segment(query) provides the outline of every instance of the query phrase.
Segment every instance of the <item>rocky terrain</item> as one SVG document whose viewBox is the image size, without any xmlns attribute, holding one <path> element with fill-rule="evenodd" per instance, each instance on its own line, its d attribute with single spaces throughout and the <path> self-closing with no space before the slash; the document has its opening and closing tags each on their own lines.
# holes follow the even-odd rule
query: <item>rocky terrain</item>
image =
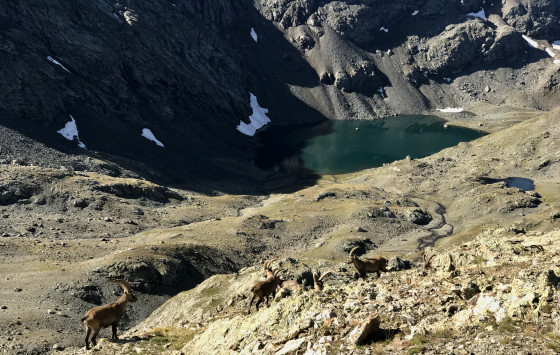
<svg viewBox="0 0 560 355">
<path fill-rule="evenodd" d="M 547 354 L 558 353 L 560 344 L 558 303 L 558 233 L 527 232 L 521 236 L 508 228 L 484 229 L 474 240 L 435 255 L 427 268 L 417 255 L 410 270 L 400 269 L 411 265 L 400 259 L 392 259 L 393 269 L 379 278 L 370 277 L 367 281 L 356 281 L 350 267 L 334 265 L 335 275 L 328 279 L 326 288 L 321 291 L 292 291 L 282 288 L 269 308 L 247 314 L 247 296 L 238 292 L 260 276 L 259 267 L 241 270 L 239 274 L 213 276 L 194 289 L 176 296 L 131 331 L 119 342 L 104 341 L 97 348 L 100 354 L 126 353 L 169 354 L 210 353 L 317 354 L 414 354 L 418 353 L 439 354 L 459 353 L 465 354 L 526 353 L 537 352 Z M 302 264 L 284 259 L 279 266 L 293 270 Z"/>
<path fill-rule="evenodd" d="M 214 337 L 224 322 L 243 330 L 250 286 L 262 276 L 257 271 L 265 258 L 279 257 L 288 277 L 310 284 L 310 270 L 334 270 L 336 274 L 326 280 L 334 297 L 302 293 L 251 315 L 247 322 L 268 336 L 242 341 L 233 333 L 227 342 L 227 348 L 239 341 L 239 350 L 259 348 L 278 351 L 290 340 L 298 339 L 298 346 L 313 346 L 323 335 L 332 337 L 320 343 L 346 347 L 347 351 L 373 351 L 381 346 L 378 340 L 358 348 L 346 344 L 348 332 L 358 325 L 351 314 L 369 311 L 371 307 L 391 306 L 392 299 L 377 298 L 381 285 L 374 279 L 373 286 L 355 281 L 353 268 L 341 263 L 354 245 L 370 255 L 398 256 L 412 266 L 411 271 L 381 274 L 388 291 L 401 284 L 415 294 L 442 294 L 473 282 L 508 311 L 512 301 L 498 283 L 519 282 L 507 277 L 519 276 L 515 264 L 535 267 L 525 276 L 536 283 L 541 274 L 549 269 L 556 273 L 554 249 L 558 211 L 559 111 L 554 111 L 423 159 L 398 161 L 380 168 L 347 175 L 323 177 L 317 185 L 294 192 L 263 195 L 208 195 L 160 186 L 134 177 L 114 177 L 90 170 L 74 171 L 9 162 L 3 163 L 3 192 L 1 253 L 2 330 L 0 347 L 5 353 L 81 352 L 84 332 L 77 319 L 90 307 L 115 300 L 121 290 L 106 277 L 123 277 L 130 281 L 140 300 L 129 306 L 121 328 L 136 326 L 121 342 L 100 345 L 110 353 L 154 345 L 142 337 L 162 329 L 164 339 L 179 337 L 172 349 L 203 346 L 192 335 Z M 498 329 L 489 316 L 485 327 L 452 333 L 443 345 L 433 339 L 432 314 L 443 329 L 456 318 L 448 319 L 446 306 L 457 305 L 457 313 L 470 310 L 466 296 L 454 296 L 447 303 L 412 309 L 403 293 L 395 310 L 413 312 L 410 323 L 396 323 L 397 318 L 382 318 L 381 329 L 394 329 L 406 353 L 413 326 L 424 327 L 425 347 L 439 351 L 459 342 L 479 336 L 482 346 L 491 347 L 493 337 L 486 328 Z M 341 326 L 331 334 L 303 331 L 289 339 L 295 325 L 308 312 L 322 312 L 329 308 L 340 318 Z M 272 334 L 268 315 L 276 309 L 285 309 L 282 302 L 302 302 L 289 317 L 277 316 L 290 323 Z M 507 187 L 504 179 L 515 176 L 533 180 L 536 192 Z M 417 247 L 433 247 L 433 266 L 437 271 L 424 270 Z M 508 314 L 517 330 L 527 321 L 525 312 Z M 356 294 L 356 311 L 343 308 L 345 295 Z M 504 270 L 495 280 L 480 273 L 483 267 Z M 222 274 L 179 296 L 166 300 L 216 274 Z M 535 308 L 550 306 L 548 321 L 553 322 L 554 300 Z M 523 334 L 539 343 L 545 350 L 548 339 Z M 444 271 L 449 258 L 458 272 Z M 521 343 L 520 333 L 511 334 L 514 344 Z M 553 286 L 545 298 L 555 300 Z M 425 282 L 442 288 L 432 292 Z M 226 346 L 213 342 L 216 352 Z M 545 291 L 536 288 L 531 291 L 540 294 Z M 159 346 L 147 351 L 159 352 Z M 540 323 L 527 323 L 536 328 Z"/>
<path fill-rule="evenodd" d="M 50 324 L 65 320 L 64 339 L 53 334 L 45 348 L 70 354 L 83 353 L 83 331 L 76 325 L 68 326 L 68 317 L 75 321 L 81 315 L 76 309 L 57 307 L 54 301 L 83 307 L 115 298 L 120 291 L 97 277 L 108 272 L 113 276 L 127 275 L 141 300 L 128 308 L 124 328 L 131 328 L 116 342 L 104 338 L 93 351 L 102 354 L 128 353 L 167 354 L 214 353 L 348 353 L 361 354 L 384 353 L 482 354 L 505 353 L 558 353 L 560 345 L 558 330 L 559 244 L 558 225 L 560 218 L 558 178 L 559 110 L 419 160 L 403 160 L 379 168 L 348 175 L 324 177 L 319 185 L 290 194 L 274 194 L 248 205 L 238 213 L 163 230 L 159 228 L 118 240 L 120 245 L 129 247 L 89 261 L 74 263 L 74 269 L 56 273 L 55 292 L 48 290 L 48 298 L 39 304 L 54 311 Z M 308 287 L 312 286 L 311 272 L 332 272 L 323 291 L 280 289 L 271 304 L 248 314 L 251 284 L 262 279 L 262 261 L 273 256 L 281 258 L 273 263 L 283 279 L 294 279 Z M 153 289 L 177 282 L 174 277 L 184 278 L 187 271 L 213 266 L 205 275 L 229 268 L 237 272 L 211 276 L 194 288 L 172 297 L 148 316 L 145 311 L 154 300 Z M 358 246 L 368 255 L 383 255 L 389 259 L 389 272 L 358 281 L 354 267 L 344 262 L 351 247 Z M 27 349 L 16 344 L 36 340 L 41 332 L 22 320 L 13 320 L 4 349 Z M 192 243 L 198 246 L 188 262 L 200 262 L 177 275 L 174 271 L 180 264 L 169 255 Z M 26 264 L 13 259 L 19 271 L 10 270 L 15 294 L 29 295 L 36 284 L 16 289 Z M 515 175 L 533 180 L 535 192 L 506 186 L 504 179 Z M 5 247 L 21 252 L 26 243 L 21 238 L 7 238 Z M 89 271 L 90 286 L 83 288 L 77 273 Z M 162 285 L 147 277 L 150 266 L 160 275 Z M 215 247 L 221 255 L 203 253 L 202 245 Z M 46 269 L 38 284 L 50 281 Z M 119 258 L 123 267 L 108 262 Z M 234 252 L 243 249 L 244 260 Z M 426 249 L 417 250 L 419 240 Z M 10 304 L 4 314 L 17 307 Z M 433 243 L 433 239 L 452 234 Z M 232 264 L 215 265 L 218 261 Z"/>
<path fill-rule="evenodd" d="M 456 1 L 404 0 L 393 1 L 235 0 L 185 1 L 32 1 L 0 3 L 0 354 L 83 353 L 84 327 L 77 321 L 89 308 L 117 300 L 122 290 L 107 278 L 128 279 L 139 301 L 130 305 L 119 327 L 120 341 L 108 341 L 109 330 L 101 332 L 102 341 L 92 352 L 114 353 L 358 353 L 554 353 L 560 351 L 558 300 L 558 227 L 560 212 L 560 131 L 558 51 L 560 5 L 551 0 Z M 452 123 L 491 133 L 423 159 L 405 159 L 377 168 L 346 175 L 294 177 L 274 176 L 256 167 L 253 160 L 262 142 L 235 129 L 251 115 L 250 92 L 267 111 L 273 126 L 332 119 L 372 119 L 410 113 L 437 113 Z M 250 285 L 262 278 L 262 262 L 275 257 L 283 276 L 311 286 L 313 271 L 333 271 L 323 292 L 282 290 L 269 306 L 247 315 Z M 390 272 L 358 281 L 354 268 L 344 262 L 355 245 L 367 256 L 382 255 L 391 260 Z M 510 178 L 529 179 L 535 190 L 507 186 Z M 73 121 L 79 134 L 67 141 L 58 131 Z M 148 127 L 162 146 L 140 135 Z"/>
</svg>

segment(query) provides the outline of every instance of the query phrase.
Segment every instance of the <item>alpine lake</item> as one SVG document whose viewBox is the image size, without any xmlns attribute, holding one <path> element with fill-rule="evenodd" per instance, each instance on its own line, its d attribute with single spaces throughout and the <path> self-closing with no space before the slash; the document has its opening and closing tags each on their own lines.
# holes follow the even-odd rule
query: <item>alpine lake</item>
<svg viewBox="0 0 560 355">
<path fill-rule="evenodd" d="M 446 125 L 446 121 L 436 116 L 416 115 L 405 115 L 379 120 L 326 121 L 316 124 L 309 124 L 283 127 L 271 126 L 259 131 L 258 136 L 262 146 L 255 163 L 261 168 L 276 173 L 301 175 L 310 174 L 324 175 L 349 173 L 379 166 L 409 157 L 413 159 L 428 156 L 448 147 L 454 146 L 461 142 L 467 142 L 485 135 L 484 132 L 466 128 Z"/>
</svg>

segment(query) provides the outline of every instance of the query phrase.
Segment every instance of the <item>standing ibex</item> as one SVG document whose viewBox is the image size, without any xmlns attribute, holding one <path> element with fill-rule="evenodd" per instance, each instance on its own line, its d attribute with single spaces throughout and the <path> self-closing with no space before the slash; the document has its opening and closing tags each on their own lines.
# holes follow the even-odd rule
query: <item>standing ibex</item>
<svg viewBox="0 0 560 355">
<path fill-rule="evenodd" d="M 80 321 L 86 326 L 86 336 L 85 340 L 86 344 L 86 349 L 89 350 L 89 343 L 88 339 L 91 332 L 93 329 L 93 335 L 91 341 L 94 347 L 96 344 L 96 338 L 101 328 L 112 326 L 112 339 L 118 339 L 116 334 L 117 330 L 117 325 L 124 314 L 126 307 L 129 302 L 134 302 L 138 299 L 133 295 L 129 283 L 123 280 L 111 280 L 120 284 L 123 289 L 123 293 L 117 301 L 106 305 L 95 307 L 86 312 Z"/>
<path fill-rule="evenodd" d="M 367 273 L 371 273 L 376 272 L 379 278 L 380 276 L 380 271 L 387 272 L 386 265 L 387 267 L 387 260 L 384 258 L 379 256 L 377 257 L 367 258 L 361 259 L 353 253 L 360 247 L 356 246 L 351 250 L 349 254 L 348 263 L 353 263 L 358 271 L 361 278 L 365 279 Z"/>
<path fill-rule="evenodd" d="M 323 280 L 326 276 L 333 274 L 333 272 L 331 271 L 327 271 L 327 272 L 323 274 L 319 277 L 318 276 L 315 272 L 312 273 L 314 282 L 314 290 L 320 291 L 323 290 L 324 285 Z"/>
<path fill-rule="evenodd" d="M 282 281 L 277 275 L 280 270 L 272 271 L 270 264 L 277 259 L 273 259 L 264 263 L 264 268 L 267 275 L 267 279 L 263 281 L 256 282 L 251 289 L 251 291 L 253 294 L 249 307 L 249 312 L 255 297 L 259 297 L 256 304 L 256 310 L 259 311 L 259 305 L 265 298 L 267 306 L 268 304 L 268 298 L 271 294 L 274 298 L 276 293 L 276 288 L 281 285 Z"/>
</svg>

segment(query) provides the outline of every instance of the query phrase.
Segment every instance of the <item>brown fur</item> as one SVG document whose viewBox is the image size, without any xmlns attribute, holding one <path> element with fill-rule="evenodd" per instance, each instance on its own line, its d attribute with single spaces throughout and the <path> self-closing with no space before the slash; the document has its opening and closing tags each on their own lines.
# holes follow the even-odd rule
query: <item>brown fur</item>
<svg viewBox="0 0 560 355">
<path fill-rule="evenodd" d="M 249 305 L 249 311 L 256 296 L 258 299 L 256 303 L 256 310 L 259 311 L 259 304 L 265 299 L 267 306 L 268 304 L 268 299 L 271 294 L 275 298 L 276 288 L 282 284 L 282 281 L 277 275 L 280 270 L 273 271 L 270 267 L 271 262 L 277 259 L 273 259 L 263 264 L 266 271 L 267 279 L 265 280 L 256 282 L 251 289 L 253 295 Z"/>
<path fill-rule="evenodd" d="M 353 263 L 361 277 L 365 279 L 367 273 L 377 273 L 377 276 L 380 277 L 380 271 L 386 272 L 388 271 L 386 268 L 388 263 L 386 259 L 382 257 L 377 257 L 367 258 L 361 259 L 353 253 L 360 247 L 354 247 L 350 252 L 348 260 L 348 263 Z"/>
<path fill-rule="evenodd" d="M 320 291 L 323 290 L 324 286 L 324 284 L 323 279 L 327 276 L 333 274 L 333 272 L 332 271 L 328 271 L 319 277 L 317 275 L 314 271 L 313 273 L 314 285 L 314 290 Z"/>
<path fill-rule="evenodd" d="M 80 321 L 85 325 L 86 331 L 86 336 L 85 340 L 86 344 L 86 349 L 89 350 L 89 334 L 93 331 L 91 341 L 94 347 L 96 344 L 96 338 L 100 330 L 100 329 L 112 326 L 112 339 L 118 339 L 116 332 L 118 323 L 124 314 L 126 307 L 129 302 L 134 302 L 138 299 L 133 295 L 129 284 L 123 280 L 112 280 L 115 282 L 119 283 L 123 289 L 123 293 L 117 301 L 106 305 L 95 307 L 86 312 Z"/>
</svg>

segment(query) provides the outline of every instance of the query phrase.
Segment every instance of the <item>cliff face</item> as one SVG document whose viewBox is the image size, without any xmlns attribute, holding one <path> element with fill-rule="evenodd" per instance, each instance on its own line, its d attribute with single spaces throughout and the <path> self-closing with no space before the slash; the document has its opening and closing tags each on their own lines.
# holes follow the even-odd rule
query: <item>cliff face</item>
<svg viewBox="0 0 560 355">
<path fill-rule="evenodd" d="M 380 1 L 325 2 L 309 1 L 262 1 L 256 5 L 265 18 L 272 22 L 299 51 L 319 77 L 322 85 L 314 87 L 292 87 L 294 94 L 330 118 L 341 119 L 370 119 L 375 116 L 386 116 L 404 113 L 420 113 L 447 106 L 461 106 L 476 113 L 483 113 L 485 105 L 510 104 L 541 109 L 551 107 L 542 92 L 529 99 L 519 97 L 511 88 L 521 81 L 528 91 L 537 91 L 544 86 L 529 73 L 542 69 L 547 77 L 556 75 L 556 66 L 551 65 L 552 59 L 541 61 L 545 57 L 556 54 L 550 43 L 559 35 L 554 26 L 558 21 L 559 12 L 557 6 L 545 1 L 505 2 L 488 4 L 483 1 L 421 1 L 405 0 L 388 3 Z M 502 69 L 509 69 L 509 78 L 500 77 L 498 85 L 504 84 L 491 93 L 484 86 L 497 83 L 495 76 Z M 523 35 L 541 40 L 538 50 L 529 46 Z M 474 87 L 465 91 L 465 85 Z"/>
<path fill-rule="evenodd" d="M 80 140 L 88 149 L 77 153 L 98 152 L 113 160 L 126 159 L 128 166 L 144 175 L 154 173 L 181 182 L 198 177 L 220 181 L 226 172 L 244 179 L 262 177 L 259 172 L 249 167 L 257 141 L 238 132 L 235 127 L 251 115 L 250 92 L 256 95 L 259 105 L 268 109 L 272 124 L 280 125 L 325 119 L 370 119 L 404 113 L 421 113 L 447 106 L 460 106 L 478 114 L 494 104 L 547 110 L 556 105 L 557 67 L 549 56 L 558 54 L 549 42 L 560 38 L 558 26 L 559 5 L 547 0 L 495 2 L 492 6 L 480 0 L 464 1 L 401 0 L 389 3 L 381 1 L 258 0 L 253 3 L 237 0 L 181 1 L 57 1 L 6 2 L 0 5 L 0 111 L 4 124 L 55 147 L 67 151 L 77 146 L 55 133 L 74 117 Z M 140 135 L 146 127 L 165 148 L 160 148 Z M 532 48 L 522 35 L 533 36 L 539 48 Z"/>
<path fill-rule="evenodd" d="M 236 95 L 240 96 L 242 79 L 239 57 L 219 34 L 233 27 L 236 10 L 234 4 L 213 2 L 201 5 L 161 2 L 95 2 L 79 1 L 71 4 L 61 1 L 48 2 L 5 3 L 2 10 L 3 26 L 3 67 L 13 69 L 4 71 L 3 82 L 13 85 L 2 91 L 6 98 L 2 103 L 2 109 L 11 114 L 17 114 L 30 119 L 51 121 L 60 113 L 65 113 L 75 105 L 82 105 L 95 112 L 111 116 L 121 116 L 124 120 L 134 122 L 149 119 L 137 108 L 143 104 L 155 118 L 171 120 L 177 118 L 177 110 L 189 111 L 197 107 L 189 96 L 216 96 L 215 106 L 201 106 L 191 114 L 218 113 L 217 107 L 232 113 L 242 105 Z M 56 59 L 61 65 L 48 61 L 48 57 Z M 234 97 L 231 103 L 226 102 L 228 97 Z"/>
<path fill-rule="evenodd" d="M 15 120 L 6 124 L 22 130 L 21 119 L 32 121 L 25 133 L 60 147 L 76 145 L 65 143 L 57 133 L 72 116 L 76 122 L 80 139 L 90 150 L 138 160 L 163 173 L 176 177 L 210 164 L 192 157 L 202 152 L 206 158 L 216 155 L 224 159 L 242 159 L 247 145 L 235 130 L 240 118 L 249 116 L 247 84 L 247 71 L 243 64 L 237 39 L 239 19 L 248 10 L 241 1 L 202 1 L 198 2 L 136 1 L 119 2 L 107 0 L 92 2 L 41 1 L 9 2 L 0 5 L 0 60 L 2 67 L 0 78 L 0 111 L 3 117 Z M 148 128 L 165 147 L 165 151 L 140 136 L 143 128 Z M 236 149 L 225 149 L 226 145 Z"/>
<path fill-rule="evenodd" d="M 463 354 L 485 354 L 517 352 L 553 353 L 560 349 L 560 313 L 556 307 L 560 294 L 560 231 L 560 195 L 557 182 L 560 175 L 560 108 L 544 115 L 422 159 L 398 161 L 382 167 L 348 175 L 288 194 L 275 194 L 259 201 L 240 201 L 238 197 L 188 197 L 190 206 L 165 206 L 165 212 L 172 216 L 191 216 L 193 223 L 163 230 L 154 230 L 119 240 L 119 251 L 82 265 L 82 273 L 95 265 L 95 275 L 126 275 L 142 298 L 126 311 L 131 320 L 121 326 L 128 330 L 119 341 L 109 341 L 106 329 L 96 350 L 100 354 L 127 354 L 131 352 L 182 354 L 287 354 L 296 352 L 311 354 L 411 354 L 418 353 L 449 354 L 450 350 Z M 279 289 L 268 305 L 249 311 L 252 284 L 264 279 L 262 262 L 277 257 L 272 266 L 283 280 L 296 280 L 308 290 Z M 220 269 L 229 274 L 213 275 L 193 288 L 177 294 L 147 316 L 148 291 L 155 292 L 201 271 L 205 276 Z M 360 257 L 386 256 L 389 271 L 360 280 L 354 266 L 344 262 L 354 245 L 366 253 Z M 60 342 L 66 354 L 75 354 L 83 344 L 77 329 Z M 533 180 L 535 191 L 508 186 L 504 178 L 515 176 Z M 64 294 L 59 300 L 84 307 L 96 293 L 81 293 L 81 301 Z M 314 291 L 312 272 L 324 274 L 332 270 L 322 291 Z M 60 281 L 70 276 L 57 274 L 61 289 L 84 291 L 85 285 Z M 25 238 L 8 239 L 11 252 L 31 246 L 15 244 Z M 452 234 L 420 252 L 416 248 L 431 245 L 429 235 L 436 237 Z M 193 218 L 203 211 L 212 218 L 198 222 Z M 84 248 L 86 242 L 67 241 L 71 248 Z M 98 280 L 87 283 L 110 291 Z M 248 207 L 236 214 L 235 208 L 243 202 Z M 228 202 L 229 210 L 220 212 L 217 207 Z M 67 317 L 56 320 L 67 328 Z M 61 292 L 49 292 L 52 299 Z M 68 180 L 75 184 L 78 176 Z"/>
</svg>

